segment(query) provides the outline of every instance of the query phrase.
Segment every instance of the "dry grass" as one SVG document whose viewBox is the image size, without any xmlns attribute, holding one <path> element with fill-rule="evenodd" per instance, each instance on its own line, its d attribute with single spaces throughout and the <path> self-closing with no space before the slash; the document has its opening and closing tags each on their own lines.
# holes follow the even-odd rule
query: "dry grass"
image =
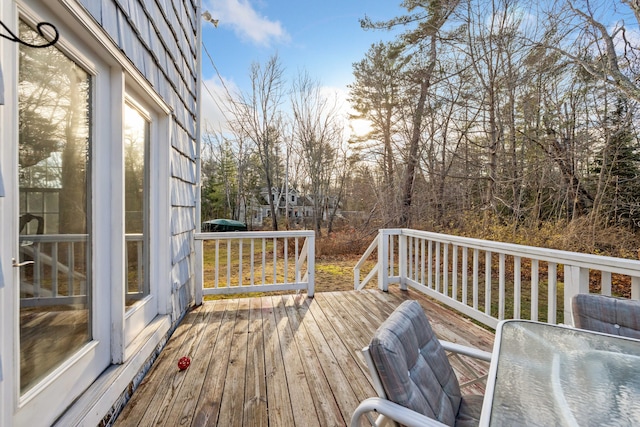
<svg viewBox="0 0 640 427">
<path fill-rule="evenodd" d="M 547 248 L 583 253 L 602 255 L 631 259 L 640 259 L 640 235 L 625 227 L 604 226 L 594 222 L 588 217 L 579 218 L 573 221 L 543 222 L 531 227 L 506 224 L 490 216 L 475 216 L 467 215 L 463 224 L 453 227 L 441 227 L 432 231 L 468 237 Z"/>
<path fill-rule="evenodd" d="M 356 264 L 376 235 L 361 235 L 353 229 L 347 229 L 343 231 L 332 233 L 327 236 L 322 236 L 316 240 L 316 291 L 335 291 L 354 290 L 354 280 L 353 269 Z M 375 265 L 375 259 L 370 259 L 365 264 L 365 271 L 369 271 Z"/>
</svg>

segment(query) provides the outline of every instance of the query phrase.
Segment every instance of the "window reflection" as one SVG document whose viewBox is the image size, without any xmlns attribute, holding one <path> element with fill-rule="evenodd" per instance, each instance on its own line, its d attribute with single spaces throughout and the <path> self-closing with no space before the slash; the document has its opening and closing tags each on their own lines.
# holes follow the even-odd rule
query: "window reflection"
<svg viewBox="0 0 640 427">
<path fill-rule="evenodd" d="M 147 240 L 148 214 L 147 210 L 148 190 L 147 154 L 148 150 L 149 130 L 148 122 L 139 110 L 127 104 L 125 108 L 124 133 L 125 205 L 125 220 L 127 272 L 127 289 L 125 303 L 127 307 L 132 305 L 149 294 L 147 260 L 148 245 Z"/>
<path fill-rule="evenodd" d="M 91 339 L 90 326 L 90 246 L 90 160 L 91 76 L 55 46 L 37 50 L 21 45 L 19 53 L 19 122 L 20 262 L 33 262 L 20 268 L 20 389 L 24 392 L 53 370 Z M 20 27 L 20 38 L 28 42 L 36 42 L 40 36 L 22 21 Z"/>
</svg>

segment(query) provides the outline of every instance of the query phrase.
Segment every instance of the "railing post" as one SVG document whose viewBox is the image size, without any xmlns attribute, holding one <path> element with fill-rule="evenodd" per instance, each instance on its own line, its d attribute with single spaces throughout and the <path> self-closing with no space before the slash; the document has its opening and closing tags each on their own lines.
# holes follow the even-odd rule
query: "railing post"
<svg viewBox="0 0 640 427">
<path fill-rule="evenodd" d="M 387 292 L 389 279 L 388 275 L 389 267 L 389 236 L 384 230 L 380 230 L 378 236 L 378 286 L 382 291 Z"/>
<path fill-rule="evenodd" d="M 631 278 L 631 299 L 636 300 L 640 300 L 640 277 L 635 276 Z"/>
<path fill-rule="evenodd" d="M 576 266 L 564 265 L 564 318 L 563 322 L 569 325 L 569 319 L 572 319 L 571 302 L 573 296 L 583 293 L 589 293 L 589 269 Z"/>
<path fill-rule="evenodd" d="M 410 261 L 408 258 L 408 240 L 406 235 L 400 230 L 399 239 L 399 257 L 398 255 L 399 262 L 400 290 L 407 290 L 407 286 L 406 282 L 407 278 L 407 265 Z"/>
<path fill-rule="evenodd" d="M 195 241 L 195 304 L 198 306 L 202 304 L 203 300 L 203 290 L 204 282 L 203 273 L 204 269 L 203 262 L 203 240 L 197 238 Z"/>
<path fill-rule="evenodd" d="M 309 241 L 307 247 L 307 265 L 308 269 L 307 273 L 308 277 L 308 281 L 307 296 L 311 298 L 314 297 L 315 284 L 314 279 L 315 281 L 315 232 L 308 237 Z"/>
</svg>

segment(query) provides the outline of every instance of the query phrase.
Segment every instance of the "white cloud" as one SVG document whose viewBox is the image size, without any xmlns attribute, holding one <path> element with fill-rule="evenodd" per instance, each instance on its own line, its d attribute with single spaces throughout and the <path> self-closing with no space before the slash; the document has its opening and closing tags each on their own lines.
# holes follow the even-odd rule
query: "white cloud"
<svg viewBox="0 0 640 427">
<path fill-rule="evenodd" d="M 227 130 L 227 118 L 229 118 L 228 107 L 228 98 L 225 86 L 229 91 L 232 94 L 237 92 L 237 88 L 232 81 L 224 80 L 224 86 L 222 84 L 218 78 L 212 78 L 203 80 L 203 86 L 201 94 L 201 109 L 203 124 L 203 131 L 209 130 L 216 131 L 223 131 Z"/>
<path fill-rule="evenodd" d="M 618 32 L 614 38 L 615 46 L 617 51 L 620 55 L 624 55 L 625 51 L 626 43 L 634 47 L 640 46 L 640 30 L 631 26 L 625 28 L 625 32 Z M 609 27 L 609 34 L 611 34 L 619 28 L 622 23 L 618 23 L 618 25 Z"/>
<path fill-rule="evenodd" d="M 291 38 L 280 22 L 271 20 L 267 17 L 260 15 L 247 0 L 217 0 L 214 4 L 209 3 L 210 7 L 209 10 L 214 18 L 219 20 L 219 26 L 223 26 L 232 27 L 235 32 L 241 37 L 249 40 L 257 45 L 268 46 L 275 42 L 288 42 Z"/>
</svg>

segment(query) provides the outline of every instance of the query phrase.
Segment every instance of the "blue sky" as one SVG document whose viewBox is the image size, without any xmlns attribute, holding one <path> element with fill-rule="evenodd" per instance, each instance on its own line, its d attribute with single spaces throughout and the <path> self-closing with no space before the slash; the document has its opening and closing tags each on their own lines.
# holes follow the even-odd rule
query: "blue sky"
<svg viewBox="0 0 640 427">
<path fill-rule="evenodd" d="M 385 31 L 366 31 L 360 28 L 359 19 L 366 15 L 376 20 L 385 20 L 401 14 L 400 0 L 300 0 L 296 1 L 274 0 L 205 0 L 202 7 L 220 22 L 217 28 L 203 21 L 203 42 L 222 78 L 231 91 L 244 90 L 248 87 L 250 66 L 254 62 L 264 63 L 270 56 L 277 53 L 285 69 L 285 73 L 290 81 L 300 70 L 305 70 L 324 87 L 335 92 L 343 99 L 347 98 L 347 84 L 352 83 L 352 64 L 362 59 L 370 46 L 377 41 L 391 39 L 393 35 Z M 212 100 L 209 91 L 217 97 L 222 90 L 222 83 L 205 52 L 203 56 L 203 78 L 208 89 L 203 91 L 203 113 L 209 122 L 218 123 L 223 120 L 217 110 L 216 102 Z"/>
</svg>

